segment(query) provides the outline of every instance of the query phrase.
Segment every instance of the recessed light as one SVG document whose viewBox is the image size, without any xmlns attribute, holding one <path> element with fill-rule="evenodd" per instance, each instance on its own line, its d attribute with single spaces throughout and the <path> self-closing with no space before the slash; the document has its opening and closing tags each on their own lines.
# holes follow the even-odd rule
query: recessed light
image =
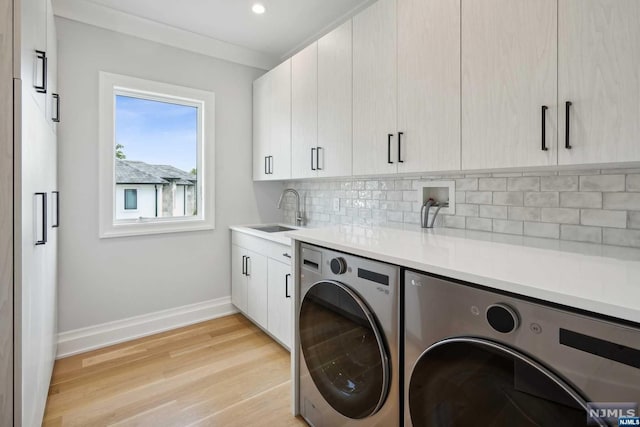
<svg viewBox="0 0 640 427">
<path fill-rule="evenodd" d="M 261 14 L 265 13 L 266 9 L 265 9 L 264 5 L 260 4 L 261 3 L 257 3 L 252 6 L 252 11 L 256 14 Z"/>
</svg>

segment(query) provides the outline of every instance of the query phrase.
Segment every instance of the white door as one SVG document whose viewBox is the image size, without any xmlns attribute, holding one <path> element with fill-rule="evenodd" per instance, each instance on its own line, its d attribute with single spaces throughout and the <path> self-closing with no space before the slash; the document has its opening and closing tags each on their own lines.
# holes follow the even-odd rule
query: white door
<svg viewBox="0 0 640 427">
<path fill-rule="evenodd" d="M 397 169 L 397 146 L 396 123 L 397 108 L 396 77 L 396 0 L 378 0 L 377 2 L 353 18 L 353 175 L 361 175 L 395 173 Z"/>
<path fill-rule="evenodd" d="M 317 176 L 318 162 L 318 43 L 315 42 L 291 58 L 292 99 L 291 110 L 291 134 L 292 178 L 305 178 Z"/>
<path fill-rule="evenodd" d="M 232 282 L 231 287 L 232 302 L 241 312 L 247 312 L 247 277 L 245 274 L 245 263 L 246 255 L 244 249 L 243 249 L 236 245 L 232 245 L 231 268 L 231 278 Z"/>
<path fill-rule="evenodd" d="M 251 251 L 246 251 L 247 259 L 246 263 L 247 287 L 247 314 L 259 325 L 264 328 L 267 328 L 268 315 L 267 296 L 267 257 Z"/>
<path fill-rule="evenodd" d="M 398 0 L 398 126 L 400 150 L 399 172 L 439 171 L 460 169 L 460 0 Z"/>
<path fill-rule="evenodd" d="M 21 38 L 20 42 L 21 50 L 21 73 L 24 95 L 33 97 L 43 117 L 47 110 L 46 104 L 47 100 L 47 95 L 42 92 L 45 88 L 47 81 L 44 65 L 44 55 L 49 56 L 47 41 L 47 14 L 48 0 L 24 0 L 16 3 L 20 5 L 21 26 Z M 41 86 L 40 93 L 34 86 Z M 36 51 L 44 52 L 45 54 L 38 54 Z"/>
<path fill-rule="evenodd" d="M 560 127 L 559 131 L 560 143 L 558 162 L 563 165 L 576 164 L 640 161 L 640 0 L 559 0 L 559 53 L 559 87 Z M 566 148 L 566 102 L 571 102 L 569 109 L 569 141 L 570 149 Z"/>
<path fill-rule="evenodd" d="M 268 265 L 268 331 L 289 348 L 291 348 L 292 338 L 292 310 L 291 301 L 293 281 L 291 275 L 291 266 L 269 258 Z"/>
<path fill-rule="evenodd" d="M 268 73 L 271 79 L 271 89 L 269 99 L 270 114 L 269 128 L 270 132 L 269 141 L 269 172 L 268 179 L 273 180 L 289 179 L 291 176 L 291 60 L 289 59 L 276 67 Z"/>
<path fill-rule="evenodd" d="M 474 169 L 554 165 L 557 161 L 557 0 L 484 0 L 462 2 L 462 170 Z M 544 111 L 546 150 L 542 149 L 542 126 L 543 106 L 549 107 Z"/>
<path fill-rule="evenodd" d="M 319 151 L 318 155 L 320 168 L 317 176 L 326 177 L 350 176 L 352 172 L 352 81 L 353 77 L 352 66 L 352 21 L 350 20 L 318 40 L 318 143 Z"/>
<path fill-rule="evenodd" d="M 268 176 L 268 160 L 267 158 L 269 149 L 270 131 L 270 115 L 269 102 L 271 82 L 269 74 L 266 74 L 253 82 L 253 180 L 266 180 Z"/>
</svg>

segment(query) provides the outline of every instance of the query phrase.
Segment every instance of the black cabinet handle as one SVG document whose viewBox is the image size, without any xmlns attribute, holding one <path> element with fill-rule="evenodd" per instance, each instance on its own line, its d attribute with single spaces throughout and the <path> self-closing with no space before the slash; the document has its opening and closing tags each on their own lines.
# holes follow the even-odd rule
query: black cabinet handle
<svg viewBox="0 0 640 427">
<path fill-rule="evenodd" d="M 393 162 L 391 159 L 391 139 L 393 136 L 393 134 L 388 134 L 388 162 L 389 164 L 393 164 Z"/>
<path fill-rule="evenodd" d="M 290 298 L 291 296 L 289 293 L 289 276 L 290 278 L 291 274 L 286 274 L 285 277 L 285 296 L 286 298 Z"/>
<path fill-rule="evenodd" d="M 245 275 L 247 276 L 251 276 L 250 272 L 249 271 L 250 263 L 249 265 L 250 257 L 248 256 L 246 256 L 245 265 Z"/>
<path fill-rule="evenodd" d="M 245 275 L 246 275 L 246 263 L 245 265 L 246 260 L 246 256 L 243 255 L 242 260 L 242 274 Z"/>
<path fill-rule="evenodd" d="M 267 164 L 268 160 L 268 156 L 265 156 L 264 161 L 264 172 L 266 176 L 268 173 L 268 168 Z"/>
<path fill-rule="evenodd" d="M 43 245 L 47 243 L 47 192 L 34 193 L 36 197 L 41 197 L 42 199 L 41 213 L 42 217 L 42 239 L 36 240 L 35 245 Z"/>
<path fill-rule="evenodd" d="M 401 138 L 404 132 L 398 132 L 398 162 L 400 163 L 404 163 L 403 159 L 402 161 L 401 150 L 402 152 L 401 143 L 402 145 Z"/>
<path fill-rule="evenodd" d="M 287 258 L 291 258 L 291 255 L 285 252 L 285 253 L 282 254 L 283 256 Z"/>
<path fill-rule="evenodd" d="M 273 156 L 268 156 L 269 162 L 269 174 L 273 174 Z"/>
<path fill-rule="evenodd" d="M 38 93 L 47 93 L 47 57 L 45 51 L 36 50 L 37 60 L 42 60 L 42 72 L 41 76 L 42 82 L 40 85 L 36 83 L 34 87 Z"/>
<path fill-rule="evenodd" d="M 565 127 L 565 148 L 567 149 L 571 149 L 572 147 L 570 144 L 570 108 L 572 104 L 570 101 L 567 101 L 565 105 L 565 111 L 566 117 L 565 122 L 566 120 Z"/>
<path fill-rule="evenodd" d="M 322 147 L 317 147 L 316 154 L 316 166 L 317 170 L 324 170 L 320 167 L 319 163 L 320 153 L 320 149 L 321 151 Z"/>
<path fill-rule="evenodd" d="M 59 222 L 60 216 L 60 202 L 59 191 L 53 191 L 52 194 L 52 199 L 55 204 L 55 223 L 52 223 L 52 228 L 58 228 L 60 224 Z"/>
<path fill-rule="evenodd" d="M 541 124 L 541 150 L 544 151 L 548 151 L 548 149 L 546 146 L 546 111 L 548 107 L 543 105 L 541 108 L 541 113 L 542 117 Z"/>
<path fill-rule="evenodd" d="M 55 101 L 56 108 L 55 111 L 55 115 L 56 116 L 52 117 L 52 121 L 57 123 L 60 122 L 60 98 L 59 94 L 53 93 L 52 96 Z"/>
<path fill-rule="evenodd" d="M 314 160 L 316 149 L 317 148 L 311 148 L 311 170 L 314 171 L 317 169 L 314 166 Z"/>
</svg>

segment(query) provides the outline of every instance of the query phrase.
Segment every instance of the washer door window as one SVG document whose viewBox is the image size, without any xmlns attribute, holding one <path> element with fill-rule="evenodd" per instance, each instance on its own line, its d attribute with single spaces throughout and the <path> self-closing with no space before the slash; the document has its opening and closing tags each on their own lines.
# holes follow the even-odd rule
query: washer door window
<svg viewBox="0 0 640 427">
<path fill-rule="evenodd" d="M 586 403 L 582 397 L 553 373 L 532 359 L 498 343 L 475 338 L 451 338 L 435 344 L 424 352 L 413 369 L 409 386 L 409 404 L 411 421 L 415 427 L 424 426 L 517 426 L 521 427 L 546 426 L 585 426 L 587 416 Z"/>
<path fill-rule="evenodd" d="M 363 301 L 352 291 L 340 282 L 324 281 L 313 285 L 305 295 L 301 305 L 299 322 L 302 353 L 313 382 L 326 401 L 340 414 L 353 419 L 361 419 L 376 413 L 383 404 L 388 392 L 390 371 L 388 355 L 380 332 L 372 314 Z"/>
</svg>

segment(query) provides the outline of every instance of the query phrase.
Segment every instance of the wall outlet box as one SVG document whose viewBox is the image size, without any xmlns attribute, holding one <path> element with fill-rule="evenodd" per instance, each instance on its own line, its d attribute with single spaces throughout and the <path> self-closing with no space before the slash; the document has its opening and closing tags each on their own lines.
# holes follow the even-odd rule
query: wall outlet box
<svg viewBox="0 0 640 427">
<path fill-rule="evenodd" d="M 333 211 L 335 212 L 339 212 L 340 210 L 340 199 L 338 198 L 334 198 L 333 201 Z"/>
<path fill-rule="evenodd" d="M 430 197 L 439 203 L 445 203 L 449 206 L 441 208 L 440 215 L 455 215 L 455 181 L 451 180 L 452 181 L 422 181 L 418 182 L 417 191 L 417 200 L 423 205 Z"/>
</svg>

